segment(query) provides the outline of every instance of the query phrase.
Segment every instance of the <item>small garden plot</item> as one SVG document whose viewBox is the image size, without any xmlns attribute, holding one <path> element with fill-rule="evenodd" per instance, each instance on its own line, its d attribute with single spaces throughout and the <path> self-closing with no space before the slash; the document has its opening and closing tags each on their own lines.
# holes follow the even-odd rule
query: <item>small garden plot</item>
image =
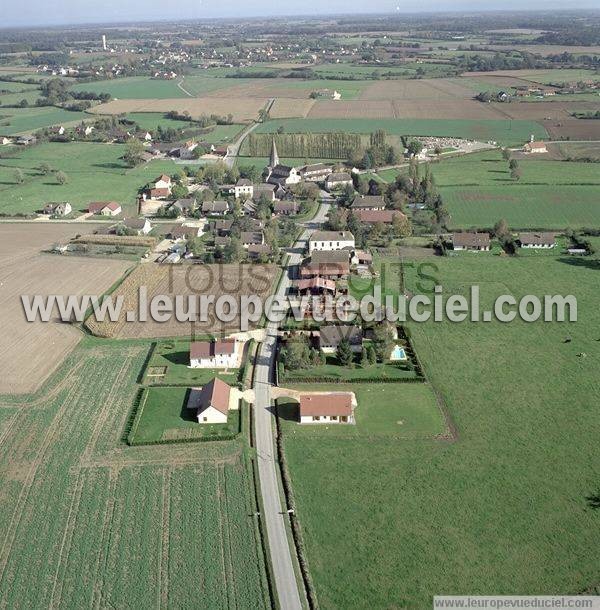
<svg viewBox="0 0 600 610">
<path fill-rule="evenodd" d="M 240 410 L 230 410 L 227 424 L 198 424 L 194 411 L 187 409 L 187 405 L 190 389 L 186 387 L 152 387 L 146 389 L 140 403 L 137 420 L 134 424 L 130 437 L 130 445 L 197 440 L 216 440 L 236 437 L 240 430 Z"/>
<path fill-rule="evenodd" d="M 190 339 L 183 340 L 168 340 L 157 343 L 153 351 L 144 374 L 144 383 L 148 385 L 157 385 L 200 386 L 208 382 L 214 377 L 218 377 L 230 385 L 235 386 L 238 382 L 240 375 L 240 369 L 236 368 L 220 369 L 189 368 Z M 207 337 L 198 337 L 197 340 L 209 339 Z"/>
<path fill-rule="evenodd" d="M 323 384 L 311 385 L 309 390 L 306 386 L 294 386 L 293 389 L 303 392 L 310 391 L 335 391 L 354 392 L 358 403 L 354 413 L 357 424 L 306 424 L 302 425 L 298 423 L 298 402 L 291 398 L 280 398 L 277 403 L 278 413 L 285 435 L 296 435 L 346 437 L 384 436 L 405 439 L 430 438 L 444 434 L 446 430 L 445 419 L 438 405 L 434 391 L 428 383 L 383 384 L 357 383 L 346 384 L 341 388 Z"/>
</svg>

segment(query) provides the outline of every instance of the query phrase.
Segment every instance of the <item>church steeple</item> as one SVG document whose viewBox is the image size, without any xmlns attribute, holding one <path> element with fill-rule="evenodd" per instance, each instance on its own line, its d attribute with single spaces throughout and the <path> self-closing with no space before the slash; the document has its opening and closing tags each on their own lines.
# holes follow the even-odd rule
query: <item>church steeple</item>
<svg viewBox="0 0 600 610">
<path fill-rule="evenodd" d="M 272 145 L 270 158 L 269 165 L 272 168 L 280 164 L 280 162 L 274 138 L 272 140 Z"/>
</svg>

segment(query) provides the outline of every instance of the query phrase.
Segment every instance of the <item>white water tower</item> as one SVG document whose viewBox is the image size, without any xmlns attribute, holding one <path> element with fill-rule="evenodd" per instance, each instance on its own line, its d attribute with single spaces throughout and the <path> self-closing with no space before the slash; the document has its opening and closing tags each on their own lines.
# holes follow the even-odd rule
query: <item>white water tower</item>
<svg viewBox="0 0 600 610">
<path fill-rule="evenodd" d="M 104 51 L 106 51 L 107 50 L 106 35 L 103 34 L 102 37 L 102 46 Z"/>
</svg>

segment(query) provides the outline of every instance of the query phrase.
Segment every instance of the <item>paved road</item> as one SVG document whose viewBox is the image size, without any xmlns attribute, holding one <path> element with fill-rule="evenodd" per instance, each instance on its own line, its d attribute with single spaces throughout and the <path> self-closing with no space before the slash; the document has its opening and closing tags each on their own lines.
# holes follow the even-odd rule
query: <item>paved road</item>
<svg viewBox="0 0 600 610">
<path fill-rule="evenodd" d="M 302 606 L 301 599 L 305 600 L 304 588 L 299 589 L 293 565 L 292 554 L 295 550 L 290 549 L 286 532 L 286 507 L 282 505 L 278 486 L 277 457 L 273 433 L 274 414 L 271 409 L 271 387 L 273 376 L 277 329 L 277 323 L 271 321 L 267 326 L 266 338 L 261 347 L 256 365 L 254 386 L 255 394 L 255 416 L 254 420 L 256 445 L 263 510 L 261 517 L 265 522 L 277 593 L 281 608 L 285 610 L 301 610 Z M 315 217 L 304 224 L 305 230 L 291 250 L 287 271 L 285 270 L 277 294 L 281 296 L 285 295 L 290 284 L 289 267 L 299 264 L 302 252 L 311 233 L 323 223 L 330 206 L 329 194 L 319 208 Z"/>
</svg>

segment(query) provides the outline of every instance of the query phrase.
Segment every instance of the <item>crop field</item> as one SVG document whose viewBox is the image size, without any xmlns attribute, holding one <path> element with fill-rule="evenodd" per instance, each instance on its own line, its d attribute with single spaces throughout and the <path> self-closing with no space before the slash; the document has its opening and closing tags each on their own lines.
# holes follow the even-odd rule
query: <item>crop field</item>
<svg viewBox="0 0 600 610">
<path fill-rule="evenodd" d="M 499 218 L 505 218 L 512 228 L 538 228 L 557 229 L 569 227 L 596 226 L 600 223 L 600 206 L 597 199 L 600 178 L 594 164 L 567 162 L 529 158 L 519 160 L 522 176 L 518 183 L 511 180 L 508 165 L 497 150 L 445 160 L 434 166 L 433 171 L 438 186 L 451 216 L 451 226 L 455 228 L 492 227 Z"/>
<path fill-rule="evenodd" d="M 90 116 L 82 112 L 69 111 L 54 107 L 10 108 L 2 108 L 0 105 L 0 132 L 6 135 L 21 134 L 21 133 L 34 131 L 44 127 L 49 127 L 55 125 L 63 125 L 80 121 Z"/>
<path fill-rule="evenodd" d="M 533 82 L 543 84 L 570 82 L 584 80 L 600 80 L 600 76 L 592 70 L 580 69 L 556 69 L 552 70 L 544 69 L 536 70 L 499 71 L 487 73 L 490 75 L 503 75 L 516 77 Z M 581 47 L 587 49 L 585 53 L 591 53 L 591 47 Z"/>
<path fill-rule="evenodd" d="M 590 112 L 600 109 L 600 97 L 597 102 L 581 101 L 564 101 L 560 100 L 528 102 L 499 103 L 486 105 L 492 107 L 506 116 L 512 119 L 521 120 L 539 120 L 560 121 L 570 119 L 575 112 Z"/>
<path fill-rule="evenodd" d="M 93 107 L 90 112 L 102 115 L 110 115 L 126 113 L 155 112 L 164 113 L 172 110 L 182 113 L 188 111 L 192 117 L 197 118 L 203 115 L 217 115 L 222 116 L 233 115 L 234 122 L 240 123 L 257 119 L 259 110 L 266 105 L 268 99 L 254 98 L 245 99 L 235 98 L 219 98 L 215 97 L 193 98 L 187 97 L 183 99 L 125 99 L 115 100 Z"/>
<path fill-rule="evenodd" d="M 147 351 L 148 345 L 98 342 L 87 338 L 39 393 L 22 400 L 8 397 L 2 399 L 3 438 L 0 460 L 1 495 L 0 604 L 5 607 L 126 608 L 187 608 L 191 599 L 201 599 L 206 607 L 270 608 L 260 541 L 252 518 L 253 494 L 239 441 L 223 441 L 217 445 L 204 442 L 201 453 L 193 444 L 157 447 L 126 447 L 122 438 L 137 387 L 135 381 Z M 36 575 L 36 586 L 32 586 L 32 568 Z"/>
<path fill-rule="evenodd" d="M 269 111 L 269 115 L 273 119 L 287 118 L 306 117 L 311 110 L 315 102 L 313 99 L 308 99 L 276 98 Z"/>
<path fill-rule="evenodd" d="M 0 159 L 0 213 L 9 214 L 35 212 L 51 201 L 69 201 L 75 210 L 85 210 L 90 201 L 115 200 L 121 203 L 126 213 L 133 211 L 138 189 L 163 172 L 173 173 L 175 166 L 171 160 L 152 161 L 132 169 L 127 167 L 121 158 L 125 151 L 125 145 L 96 143 L 44 143 L 31 147 L 12 148 L 9 155 Z M 58 184 L 53 173 L 45 174 L 38 169 L 45 162 L 55 171 L 63 171 L 69 180 L 64 184 Z M 24 181 L 18 184 L 14 172 L 18 168 L 24 172 Z"/>
<path fill-rule="evenodd" d="M 321 608 L 364 608 L 366 596 L 370 607 L 386 607 L 393 598 L 409 609 L 429 607 L 434 594 L 533 594 L 541 590 L 574 595 L 598 584 L 597 566 L 590 560 L 600 543 L 599 512 L 591 509 L 591 496 L 598 493 L 599 454 L 596 447 L 600 428 L 596 409 L 598 386 L 597 364 L 600 357 L 597 330 L 600 324 L 598 270 L 592 262 L 557 256 L 513 258 L 468 256 L 436 259 L 445 294 L 466 294 L 473 282 L 481 286 L 483 306 L 499 294 L 575 294 L 578 300 L 579 322 L 570 324 L 524 323 L 429 323 L 412 325 L 412 340 L 431 382 L 443 396 L 459 437 L 454 442 L 430 440 L 346 439 L 284 433 L 284 446 L 311 576 Z M 416 290 L 412 274 L 406 287 Z"/>
<path fill-rule="evenodd" d="M 292 389 L 303 391 L 330 391 L 353 392 L 357 400 L 354 425 L 301 425 L 297 423 L 298 413 L 298 402 L 289 398 L 280 398 L 277 403 L 279 416 L 284 423 L 284 434 L 293 438 L 376 438 L 387 437 L 401 439 L 432 438 L 447 432 L 443 416 L 431 387 L 425 383 L 382 383 L 378 384 L 364 383 L 344 383 L 333 386 L 329 384 L 318 384 L 287 386 Z"/>
<path fill-rule="evenodd" d="M 551 138 L 558 140 L 600 140 L 600 120 L 588 119 L 573 119 L 564 120 L 559 122 L 551 121 L 546 121 L 543 123 Z"/>
<path fill-rule="evenodd" d="M 0 225 L 0 283 L 2 287 L 0 302 L 3 314 L 0 324 L 3 348 L 0 360 L 0 393 L 22 394 L 35 391 L 60 364 L 82 338 L 81 332 L 73 326 L 60 322 L 55 311 L 50 322 L 28 323 L 21 306 L 21 295 L 47 295 L 51 294 L 76 295 L 102 293 L 121 277 L 130 265 L 122 260 L 78 259 L 40 253 L 53 244 L 75 236 L 81 229 L 81 225 L 41 225 L 12 223 Z M 91 224 L 85 229 L 92 230 L 95 226 Z"/>
<path fill-rule="evenodd" d="M 99 323 L 92 314 L 86 322 L 87 328 L 96 335 L 109 338 L 137 338 L 193 336 L 195 332 L 204 333 L 234 332 L 240 330 L 239 301 L 241 296 L 257 295 L 264 298 L 271 293 L 271 288 L 277 276 L 277 267 L 273 265 L 256 265 L 230 264 L 228 265 L 188 265 L 184 266 L 164 265 L 140 265 L 132 272 L 115 291 L 113 296 L 123 296 L 123 306 L 119 320 L 112 322 L 107 319 Z M 156 295 L 182 295 L 185 301 L 185 311 L 187 311 L 187 298 L 194 296 L 197 302 L 201 295 L 213 295 L 216 302 L 222 295 L 232 295 L 238 302 L 238 316 L 228 322 L 219 321 L 215 315 L 214 305 L 208 308 L 206 319 L 195 322 L 178 321 L 174 315 L 166 322 L 154 321 L 146 311 L 147 322 L 139 321 L 140 316 L 139 287 L 146 287 L 149 304 Z M 126 312 L 134 312 L 137 322 L 126 322 Z M 202 317 L 198 306 L 198 318 Z M 256 322 L 249 325 L 256 328 Z"/>
<path fill-rule="evenodd" d="M 543 127 L 534 121 L 492 120 L 473 121 L 469 120 L 444 120 L 436 119 L 426 120 L 408 119 L 402 120 L 384 119 L 380 120 L 370 119 L 309 119 L 296 119 L 267 121 L 257 128 L 256 133 L 275 133 L 280 127 L 287 133 L 323 133 L 340 132 L 368 134 L 378 129 L 383 129 L 390 135 L 434 136 L 462 138 L 483 141 L 496 141 L 503 145 L 512 145 L 523 144 L 532 134 L 538 139 L 545 139 L 547 134 Z"/>
<path fill-rule="evenodd" d="M 472 90 L 467 86 L 463 85 L 462 79 L 433 79 L 411 80 L 392 80 L 376 81 L 369 85 L 361 95 L 359 99 L 370 100 L 381 100 L 385 99 L 402 100 L 411 100 L 450 101 L 462 99 L 470 99 L 474 96 Z"/>
<path fill-rule="evenodd" d="M 574 143 L 564 142 L 553 146 L 557 148 L 562 157 L 567 158 L 579 159 L 586 158 L 600 160 L 600 142 Z"/>
</svg>

